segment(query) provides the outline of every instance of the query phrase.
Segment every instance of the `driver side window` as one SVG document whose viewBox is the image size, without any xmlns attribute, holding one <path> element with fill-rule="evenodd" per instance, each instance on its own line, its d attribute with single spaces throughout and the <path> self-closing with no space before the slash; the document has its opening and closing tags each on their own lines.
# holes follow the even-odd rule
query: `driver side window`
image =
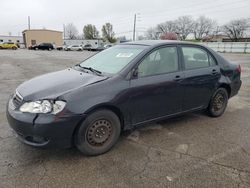
<svg viewBox="0 0 250 188">
<path fill-rule="evenodd" d="M 177 48 L 175 47 L 165 47 L 156 50 L 151 53 L 142 61 L 138 67 L 138 77 L 143 77 L 150 76 L 167 73 L 174 72 L 178 71 L 178 57 Z"/>
</svg>

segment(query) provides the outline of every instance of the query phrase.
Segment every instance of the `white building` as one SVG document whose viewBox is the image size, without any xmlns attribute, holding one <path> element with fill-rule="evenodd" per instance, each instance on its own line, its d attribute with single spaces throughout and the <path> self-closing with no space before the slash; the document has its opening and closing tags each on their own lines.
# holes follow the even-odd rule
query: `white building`
<svg viewBox="0 0 250 188">
<path fill-rule="evenodd" d="M 7 42 L 11 42 L 19 44 L 23 44 L 24 42 L 23 41 L 23 37 L 21 36 L 8 36 L 0 35 L 0 43 Z"/>
<path fill-rule="evenodd" d="M 74 40 L 72 39 L 64 39 L 64 45 L 68 46 L 71 45 L 80 45 L 84 46 L 88 44 L 90 44 L 92 47 L 93 48 L 103 47 L 104 45 L 104 43 L 102 39 L 97 39 L 89 40 L 81 39 L 83 40 L 79 39 Z"/>
</svg>

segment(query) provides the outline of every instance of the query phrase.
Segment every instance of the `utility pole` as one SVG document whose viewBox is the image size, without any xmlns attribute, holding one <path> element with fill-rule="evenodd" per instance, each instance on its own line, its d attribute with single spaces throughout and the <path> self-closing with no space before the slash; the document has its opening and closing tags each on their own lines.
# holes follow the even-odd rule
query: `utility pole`
<svg viewBox="0 0 250 188">
<path fill-rule="evenodd" d="M 135 41 L 136 27 L 136 23 L 137 15 L 135 13 L 134 18 L 134 22 L 133 35 L 133 41 Z"/>
<path fill-rule="evenodd" d="M 28 16 L 28 30 L 30 30 L 30 16 Z"/>
<path fill-rule="evenodd" d="M 65 41 L 66 32 L 65 34 L 65 24 L 63 24 L 63 37 Z"/>
</svg>

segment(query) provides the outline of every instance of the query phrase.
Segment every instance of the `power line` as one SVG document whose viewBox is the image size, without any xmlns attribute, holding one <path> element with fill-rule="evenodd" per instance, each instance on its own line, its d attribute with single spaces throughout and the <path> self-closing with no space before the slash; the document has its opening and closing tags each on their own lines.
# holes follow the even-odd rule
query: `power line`
<svg viewBox="0 0 250 188">
<path fill-rule="evenodd" d="M 209 11 L 203 11 L 205 10 L 202 11 L 203 15 L 206 14 L 211 13 L 215 13 L 220 14 L 226 11 L 228 11 L 232 9 L 232 8 L 232 7 L 229 8 L 228 6 L 228 8 L 219 10 L 209 10 L 211 11 L 207 10 Z M 240 7 L 234 7 L 233 9 L 236 10 L 243 8 L 250 7 L 250 5 L 246 6 Z M 196 15 L 200 13 L 200 11 L 198 12 L 192 12 L 192 14 L 188 14 L 192 16 Z M 147 19 L 147 23 L 151 23 L 156 21 L 155 20 L 157 18 L 153 18 L 154 20 L 151 19 L 153 21 L 149 21 L 150 19 Z"/>
<path fill-rule="evenodd" d="M 249 2 L 249 0 L 237 0 L 239 1 L 234 2 L 236 1 L 227 1 L 219 3 L 220 2 L 216 2 L 215 6 L 207 6 L 210 4 L 206 3 L 202 2 L 203 3 L 197 3 L 191 6 L 190 5 L 188 6 L 173 8 L 159 12 L 160 11 L 156 12 L 143 15 L 143 17 L 152 17 L 152 15 L 154 16 L 164 14 L 168 14 L 166 15 L 172 14 L 179 11 L 182 11 L 187 8 L 188 9 L 195 7 L 193 6 L 198 6 L 196 9 L 199 8 L 200 11 L 204 12 L 204 10 L 204 9 L 201 10 L 199 6 L 201 6 L 205 7 L 206 8 L 205 10 L 207 10 L 211 8 L 215 8 L 219 7 L 224 6 L 235 4 L 243 3 L 245 2 Z M 233 8 L 232 6 L 231 8 Z M 193 13 L 193 10 L 192 11 Z"/>
</svg>

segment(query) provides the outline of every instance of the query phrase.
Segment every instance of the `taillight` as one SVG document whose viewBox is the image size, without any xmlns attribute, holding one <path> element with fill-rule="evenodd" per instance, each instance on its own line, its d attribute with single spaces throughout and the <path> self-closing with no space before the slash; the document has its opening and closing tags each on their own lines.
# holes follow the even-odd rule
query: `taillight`
<svg viewBox="0 0 250 188">
<path fill-rule="evenodd" d="M 241 65 L 238 65 L 236 69 L 237 71 L 237 72 L 241 73 Z"/>
</svg>

